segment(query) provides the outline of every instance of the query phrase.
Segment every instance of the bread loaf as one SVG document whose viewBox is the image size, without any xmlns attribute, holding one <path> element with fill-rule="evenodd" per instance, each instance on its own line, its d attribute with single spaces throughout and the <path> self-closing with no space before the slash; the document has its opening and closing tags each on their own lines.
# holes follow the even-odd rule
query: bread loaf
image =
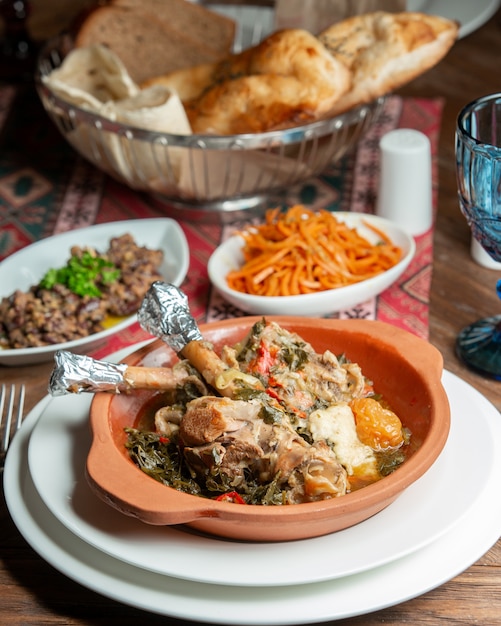
<svg viewBox="0 0 501 626">
<path fill-rule="evenodd" d="M 329 110 L 340 97 L 350 86 L 349 72 L 344 65 L 329 53 L 316 37 L 303 29 L 286 29 L 272 34 L 257 45 L 239 54 L 235 54 L 218 63 L 182 70 L 173 74 L 148 81 L 148 85 L 161 84 L 176 91 L 184 102 L 194 133 L 235 134 L 250 132 L 261 132 L 310 122 Z"/>
<path fill-rule="evenodd" d="M 344 64 L 350 70 L 352 86 L 350 90 L 342 96 L 332 109 L 331 113 L 340 113 L 361 104 L 369 102 L 409 82 L 432 67 L 442 59 L 452 46 L 458 36 L 459 26 L 457 22 L 441 17 L 415 12 L 391 13 L 378 11 L 348 18 L 332 25 L 317 36 L 329 52 Z"/>
<path fill-rule="evenodd" d="M 194 133 L 236 134 L 284 128 L 335 115 L 370 101 L 399 87 L 435 65 L 446 54 L 457 38 L 459 25 L 455 21 L 420 13 L 393 13 L 380 11 L 345 19 L 331 26 L 316 37 L 303 29 L 285 29 L 274 33 L 257 45 L 239 54 L 231 55 L 222 61 L 200 65 L 149 80 L 144 85 L 161 84 L 177 92 L 186 108 Z"/>
<path fill-rule="evenodd" d="M 85 47 L 95 44 L 104 44 L 120 58 L 133 80 L 139 84 L 149 78 L 203 63 L 216 61 L 231 53 L 235 26 L 233 21 L 185 0 L 112 0 L 109 4 L 95 8 L 79 24 L 75 39 L 75 47 Z M 200 35 L 205 31 L 205 38 Z"/>
<path fill-rule="evenodd" d="M 156 18 L 168 32 L 175 32 L 181 34 L 199 47 L 207 49 L 221 57 L 225 56 L 231 53 L 234 41 L 236 28 L 235 23 L 232 19 L 207 9 L 202 5 L 183 0 L 111 0 L 113 5 L 135 9 L 139 7 L 145 12 Z"/>
</svg>

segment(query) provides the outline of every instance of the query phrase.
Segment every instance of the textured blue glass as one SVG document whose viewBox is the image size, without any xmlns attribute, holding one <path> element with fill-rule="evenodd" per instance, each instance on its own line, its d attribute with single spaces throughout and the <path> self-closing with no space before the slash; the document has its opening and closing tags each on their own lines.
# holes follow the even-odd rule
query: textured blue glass
<svg viewBox="0 0 501 626">
<path fill-rule="evenodd" d="M 501 98 L 499 94 L 493 98 L 483 98 L 465 108 L 459 115 L 456 136 L 456 157 L 459 197 L 461 209 L 466 218 L 474 236 L 495 260 L 501 261 Z"/>
<path fill-rule="evenodd" d="M 458 336 L 456 343 L 457 355 L 473 369 L 494 379 L 501 380 L 501 316 L 496 316 L 480 320 L 463 329 Z"/>
<path fill-rule="evenodd" d="M 480 99 L 466 106 L 460 113 L 457 120 L 455 145 L 458 194 L 461 211 L 466 218 L 473 235 L 496 261 L 501 261 L 501 94 L 495 94 Z M 490 377 L 501 380 L 501 316 L 495 316 L 490 318 L 477 321 L 461 331 L 456 342 L 457 353 L 470 367 Z M 501 280 L 495 287 L 501 299 Z"/>
</svg>

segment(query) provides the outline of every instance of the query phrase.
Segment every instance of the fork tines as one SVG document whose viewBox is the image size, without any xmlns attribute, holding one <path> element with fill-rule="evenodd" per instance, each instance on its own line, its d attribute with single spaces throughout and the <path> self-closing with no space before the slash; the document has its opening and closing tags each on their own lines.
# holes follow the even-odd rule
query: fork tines
<svg viewBox="0 0 501 626">
<path fill-rule="evenodd" d="M 2 426 L 2 457 L 6 454 L 11 440 L 11 435 L 15 434 L 20 427 L 23 419 L 25 391 L 25 386 L 23 383 L 19 389 L 17 414 L 16 412 L 14 429 L 12 429 L 12 420 L 14 416 L 14 408 L 16 392 L 16 386 L 13 384 L 10 385 L 10 392 L 8 396 L 6 384 L 2 384 L 0 388 L 0 422 Z M 4 411 L 6 403 L 8 407 Z"/>
</svg>

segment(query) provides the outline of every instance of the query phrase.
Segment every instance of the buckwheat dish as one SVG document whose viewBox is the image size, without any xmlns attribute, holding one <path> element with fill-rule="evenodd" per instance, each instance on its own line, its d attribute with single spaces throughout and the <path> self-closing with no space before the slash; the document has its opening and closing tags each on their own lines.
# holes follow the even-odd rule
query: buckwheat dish
<svg viewBox="0 0 501 626">
<path fill-rule="evenodd" d="M 96 333 L 114 324 L 137 311 L 145 294 L 152 282 L 161 278 L 160 268 L 163 258 L 163 251 L 138 246 L 130 234 L 111 239 L 108 250 L 100 252 L 90 247 L 72 247 L 66 267 L 50 269 L 38 284 L 34 285 L 26 292 L 19 290 L 0 300 L 0 348 L 15 349 L 52 345 L 66 342 Z"/>
</svg>

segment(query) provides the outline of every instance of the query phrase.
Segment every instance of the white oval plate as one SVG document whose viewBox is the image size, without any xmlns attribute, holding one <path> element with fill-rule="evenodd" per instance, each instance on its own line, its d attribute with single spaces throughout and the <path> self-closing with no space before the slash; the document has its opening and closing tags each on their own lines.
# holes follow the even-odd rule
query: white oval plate
<svg viewBox="0 0 501 626">
<path fill-rule="evenodd" d="M 399 263 L 385 272 L 370 279 L 348 286 L 316 293 L 275 297 L 257 296 L 241 293 L 229 288 L 226 281 L 226 277 L 229 271 L 239 268 L 244 261 L 242 251 L 244 240 L 238 235 L 230 237 L 217 248 L 209 259 L 208 268 L 209 277 L 216 290 L 229 302 L 242 311 L 257 315 L 289 315 L 319 317 L 347 309 L 375 297 L 395 282 L 407 268 L 415 253 L 415 242 L 411 236 L 388 220 L 370 214 L 343 212 L 335 212 L 336 218 L 354 228 L 370 242 L 376 243 L 379 238 L 371 229 L 366 227 L 364 223 L 372 224 L 383 232 L 387 234 L 391 241 L 402 249 L 403 255 Z"/>
<path fill-rule="evenodd" d="M 104 251 L 108 248 L 110 239 L 128 233 L 133 236 L 137 244 L 152 249 L 161 249 L 165 253 L 161 273 L 166 281 L 179 287 L 185 278 L 189 265 L 189 248 L 183 231 L 177 222 L 168 218 L 152 218 L 121 221 L 97 225 L 63 233 L 42 240 L 24 248 L 8 257 L 0 264 L 0 299 L 10 295 L 17 289 L 26 291 L 33 285 L 39 282 L 48 269 L 64 266 L 70 257 L 70 248 L 75 245 L 95 247 L 98 251 Z M 108 337 L 119 332 L 134 323 L 137 318 L 135 313 L 114 326 L 84 338 L 48 346 L 18 349 L 0 349 L 0 364 L 12 366 L 31 364 L 50 361 L 57 350 L 67 350 L 78 353 L 87 353 Z"/>
</svg>

